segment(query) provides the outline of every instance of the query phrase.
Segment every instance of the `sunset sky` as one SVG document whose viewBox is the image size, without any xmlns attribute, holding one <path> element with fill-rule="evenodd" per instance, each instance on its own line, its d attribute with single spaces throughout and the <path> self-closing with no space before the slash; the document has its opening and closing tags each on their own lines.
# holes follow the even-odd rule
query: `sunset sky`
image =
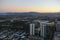
<svg viewBox="0 0 60 40">
<path fill-rule="evenodd" d="M 60 12 L 60 0 L 0 0 L 0 12 Z"/>
</svg>

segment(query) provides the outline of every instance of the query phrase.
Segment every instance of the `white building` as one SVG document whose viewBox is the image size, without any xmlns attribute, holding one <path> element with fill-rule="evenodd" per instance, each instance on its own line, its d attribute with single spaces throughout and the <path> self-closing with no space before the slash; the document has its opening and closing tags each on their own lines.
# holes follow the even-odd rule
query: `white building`
<svg viewBox="0 0 60 40">
<path fill-rule="evenodd" d="M 48 22 L 40 22 L 40 24 L 41 36 L 44 37 L 45 27 L 46 26 Z"/>
<path fill-rule="evenodd" d="M 35 33 L 35 24 L 31 23 L 33 24 L 30 24 L 30 35 L 34 35 Z"/>
<path fill-rule="evenodd" d="M 51 28 L 54 24 L 54 22 L 42 21 L 40 23 L 40 27 L 41 33 L 40 33 L 43 38 L 47 36 L 46 35 L 46 34 L 49 35 L 46 33 L 50 33 L 46 31 L 46 29 L 49 30 L 49 27 L 47 26 L 51 26 Z M 41 39 L 43 40 L 45 39 Z"/>
</svg>

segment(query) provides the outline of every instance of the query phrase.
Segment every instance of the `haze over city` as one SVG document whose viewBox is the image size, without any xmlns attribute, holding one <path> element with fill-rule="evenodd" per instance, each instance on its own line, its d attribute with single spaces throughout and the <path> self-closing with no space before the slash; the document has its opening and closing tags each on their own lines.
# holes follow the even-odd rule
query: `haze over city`
<svg viewBox="0 0 60 40">
<path fill-rule="evenodd" d="M 60 12 L 60 0 L 0 0 L 0 12 Z"/>
<path fill-rule="evenodd" d="M 60 40 L 60 0 L 0 0 L 0 40 Z"/>
</svg>

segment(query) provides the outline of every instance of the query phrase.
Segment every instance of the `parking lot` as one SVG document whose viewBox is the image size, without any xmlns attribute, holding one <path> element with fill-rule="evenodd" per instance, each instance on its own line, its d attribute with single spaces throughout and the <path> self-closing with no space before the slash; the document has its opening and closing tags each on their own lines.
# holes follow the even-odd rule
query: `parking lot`
<svg viewBox="0 0 60 40">
<path fill-rule="evenodd" d="M 26 39 L 25 33 L 26 34 L 25 32 L 21 30 L 17 30 L 5 29 L 1 29 L 0 32 L 0 40 L 26 40 Z"/>
</svg>

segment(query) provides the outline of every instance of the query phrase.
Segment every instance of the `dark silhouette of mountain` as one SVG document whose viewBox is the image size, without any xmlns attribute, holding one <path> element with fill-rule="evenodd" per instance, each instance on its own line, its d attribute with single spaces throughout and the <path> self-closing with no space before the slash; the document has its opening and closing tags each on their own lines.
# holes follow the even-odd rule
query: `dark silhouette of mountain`
<svg viewBox="0 0 60 40">
<path fill-rule="evenodd" d="M 0 13 L 0 15 L 60 15 L 60 12 L 50 13 L 45 13 L 33 12 L 9 12 L 5 13 Z"/>
<path fill-rule="evenodd" d="M 20 12 L 22 13 L 14 12 L 15 13 L 10 12 L 8 13 L 0 13 L 0 15 L 37 15 L 39 13 L 35 12 Z"/>
</svg>

